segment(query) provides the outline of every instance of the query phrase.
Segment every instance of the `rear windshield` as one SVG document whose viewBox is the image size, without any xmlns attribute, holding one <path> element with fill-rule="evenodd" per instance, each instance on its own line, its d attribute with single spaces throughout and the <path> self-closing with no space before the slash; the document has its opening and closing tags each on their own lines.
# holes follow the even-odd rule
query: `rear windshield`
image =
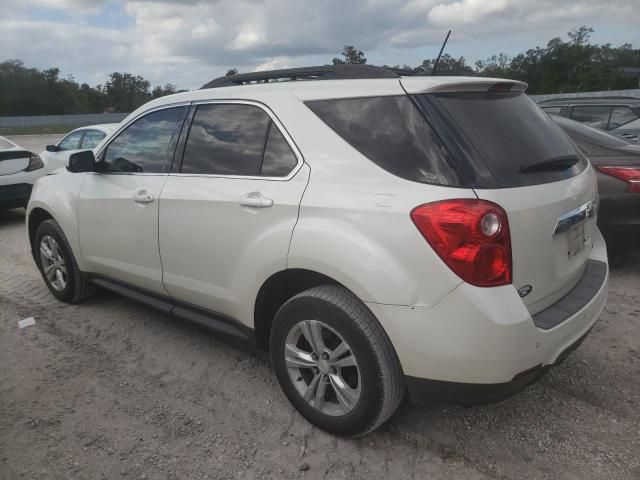
<svg viewBox="0 0 640 480">
<path fill-rule="evenodd" d="M 559 181 L 576 175 L 586 168 L 587 162 L 568 137 L 529 97 L 522 93 L 466 92 L 462 93 L 423 94 L 414 96 L 422 110 L 431 121 L 438 132 L 445 140 L 453 156 L 465 170 L 471 185 L 480 188 L 507 188 Z M 539 171 L 521 172 L 523 167 L 557 158 L 579 155 L 580 161 L 570 168 Z"/>
<path fill-rule="evenodd" d="M 407 95 L 394 96 L 337 99 L 331 100 L 312 101 L 305 103 L 313 112 L 347 142 L 377 165 L 395 175 L 410 180 L 425 183 L 452 186 L 463 186 L 457 171 L 452 167 L 448 151 L 420 111 Z"/>
</svg>

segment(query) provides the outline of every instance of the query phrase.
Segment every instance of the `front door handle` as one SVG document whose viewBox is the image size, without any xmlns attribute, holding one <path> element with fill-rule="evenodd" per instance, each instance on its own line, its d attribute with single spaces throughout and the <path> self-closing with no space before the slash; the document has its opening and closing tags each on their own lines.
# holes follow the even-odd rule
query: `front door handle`
<svg viewBox="0 0 640 480">
<path fill-rule="evenodd" d="M 242 196 L 238 199 L 238 203 L 242 206 L 253 208 L 265 208 L 272 207 L 274 203 L 272 199 L 261 196 L 263 195 L 259 192 L 252 192 Z"/>
<path fill-rule="evenodd" d="M 146 191 L 147 190 L 139 190 L 133 197 L 133 201 L 136 203 L 144 204 L 145 203 L 150 203 L 154 201 L 154 196 Z"/>
</svg>

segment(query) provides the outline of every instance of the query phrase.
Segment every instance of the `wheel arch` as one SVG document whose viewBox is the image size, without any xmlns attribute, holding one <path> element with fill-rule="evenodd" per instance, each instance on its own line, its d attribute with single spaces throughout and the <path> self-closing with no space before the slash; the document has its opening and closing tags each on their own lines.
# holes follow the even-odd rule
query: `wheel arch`
<svg viewBox="0 0 640 480">
<path fill-rule="evenodd" d="M 317 271 L 297 268 L 278 271 L 270 276 L 262 285 L 259 290 L 254 305 L 254 327 L 257 345 L 263 349 L 268 351 L 271 326 L 278 310 L 286 301 L 299 293 L 313 287 L 323 285 L 339 285 L 353 293 L 349 288 L 331 277 Z"/>
<path fill-rule="evenodd" d="M 54 216 L 47 210 L 41 207 L 35 207 L 29 211 L 27 219 L 27 231 L 32 255 L 35 261 L 36 249 L 35 244 L 35 238 L 37 230 L 40 224 L 45 221 L 50 219 L 55 220 Z"/>
</svg>

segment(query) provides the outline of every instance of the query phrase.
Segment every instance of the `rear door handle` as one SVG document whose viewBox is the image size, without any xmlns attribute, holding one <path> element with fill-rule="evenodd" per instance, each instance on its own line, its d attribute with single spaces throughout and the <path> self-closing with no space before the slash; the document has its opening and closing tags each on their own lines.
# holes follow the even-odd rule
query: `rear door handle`
<svg viewBox="0 0 640 480">
<path fill-rule="evenodd" d="M 260 192 L 252 192 L 242 196 L 238 199 L 238 203 L 242 206 L 253 208 L 268 208 L 273 206 L 273 200 L 269 198 L 263 197 Z"/>
<path fill-rule="evenodd" d="M 133 201 L 136 203 L 144 204 L 145 203 L 150 203 L 154 201 L 154 196 L 146 191 L 147 190 L 139 190 L 133 197 Z"/>
</svg>

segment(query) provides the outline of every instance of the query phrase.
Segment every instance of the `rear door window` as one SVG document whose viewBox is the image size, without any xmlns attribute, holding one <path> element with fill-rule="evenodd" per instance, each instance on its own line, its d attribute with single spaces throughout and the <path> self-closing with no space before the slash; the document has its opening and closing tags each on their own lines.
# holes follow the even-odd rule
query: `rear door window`
<svg viewBox="0 0 640 480">
<path fill-rule="evenodd" d="M 218 103 L 198 105 L 187 138 L 181 169 L 181 173 L 229 176 L 250 176 L 285 177 L 294 169 L 298 162 L 297 158 L 276 124 L 264 110 L 255 105 Z"/>
<path fill-rule="evenodd" d="M 601 105 L 593 105 L 591 106 L 574 106 L 571 113 L 571 118 L 575 120 L 593 127 L 604 129 L 607 129 L 612 108 L 611 106 Z"/>
<path fill-rule="evenodd" d="M 544 111 L 539 108 L 528 96 L 522 93 L 500 92 L 462 92 L 458 93 L 423 94 L 414 96 L 418 103 L 436 127 L 457 161 L 463 165 L 472 186 L 480 188 L 509 188 L 558 181 L 576 175 L 586 168 L 587 161 L 569 138 Z M 522 172 L 524 167 L 562 157 L 574 157 L 578 154 L 578 162 L 569 168 Z"/>
<path fill-rule="evenodd" d="M 449 153 L 430 125 L 408 96 L 396 96 L 370 97 L 314 101 L 306 102 L 307 106 L 322 120 L 347 142 L 367 158 L 383 169 L 402 178 L 423 183 L 452 186 L 462 186 L 462 181 L 449 160 Z"/>
<path fill-rule="evenodd" d="M 269 116 L 261 108 L 252 105 L 236 104 L 209 104 L 198 106 L 194 116 L 187 140 L 181 170 L 184 173 L 222 175 L 234 175 L 255 176 L 259 174 L 260 164 L 264 142 L 270 120 Z"/>
</svg>

